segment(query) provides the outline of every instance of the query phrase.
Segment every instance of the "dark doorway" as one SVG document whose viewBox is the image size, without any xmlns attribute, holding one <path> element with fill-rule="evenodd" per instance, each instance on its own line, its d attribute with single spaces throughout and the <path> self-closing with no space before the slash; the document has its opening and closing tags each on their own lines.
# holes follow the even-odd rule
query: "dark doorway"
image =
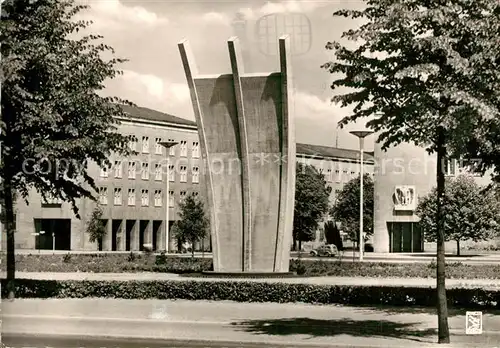
<svg viewBox="0 0 500 348">
<path fill-rule="evenodd" d="M 139 249 L 140 251 L 144 251 L 144 245 L 146 241 L 146 235 L 148 227 L 149 221 L 147 220 L 140 220 L 139 223 Z"/>
<path fill-rule="evenodd" d="M 161 240 L 162 226 L 162 221 L 155 220 L 154 222 L 153 220 L 153 227 L 152 244 L 154 252 L 159 250 L 159 245 L 158 245 Z"/>
<path fill-rule="evenodd" d="M 35 244 L 37 249 L 48 250 L 71 250 L 71 219 L 35 219 L 34 222 L 36 235 L 35 236 Z"/>
<path fill-rule="evenodd" d="M 122 220 L 112 220 L 112 236 L 111 240 L 112 244 L 111 249 L 113 251 L 117 251 L 118 249 L 118 236 L 120 233 L 122 225 Z"/>
<path fill-rule="evenodd" d="M 126 246 L 125 250 L 127 251 L 131 251 L 131 247 L 133 234 L 133 229 L 134 231 L 136 221 L 134 220 L 126 220 L 126 231 L 125 236 L 126 240 L 125 245 Z"/>
<path fill-rule="evenodd" d="M 406 253 L 419 252 L 423 252 L 423 240 L 422 231 L 418 223 L 412 222 L 389 222 L 388 227 L 390 239 L 390 252 L 397 253 L 401 252 Z"/>
</svg>

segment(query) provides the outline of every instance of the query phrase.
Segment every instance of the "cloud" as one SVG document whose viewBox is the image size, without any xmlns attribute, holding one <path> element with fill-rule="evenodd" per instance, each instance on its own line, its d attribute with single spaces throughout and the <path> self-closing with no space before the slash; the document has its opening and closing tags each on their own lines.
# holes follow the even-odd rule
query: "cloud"
<svg viewBox="0 0 500 348">
<path fill-rule="evenodd" d="M 306 142 L 320 145 L 331 146 L 335 146 L 337 142 L 339 147 L 357 149 L 358 140 L 348 132 L 351 130 L 358 129 L 365 129 L 367 118 L 345 126 L 344 129 L 337 129 L 337 123 L 343 118 L 351 114 L 353 108 L 347 107 L 343 108 L 327 99 L 323 99 L 315 95 L 303 91 L 297 90 L 294 95 L 294 99 L 296 126 L 296 136 L 298 142 Z M 366 145 L 368 151 L 372 150 L 373 145 L 368 143 Z"/>
<path fill-rule="evenodd" d="M 206 22 L 207 23 L 215 24 L 230 25 L 231 21 L 231 20 L 228 15 L 222 13 L 216 12 L 207 12 L 209 13 L 205 13 L 202 17 L 202 21 Z"/>
<path fill-rule="evenodd" d="M 122 75 L 111 81 L 107 86 L 108 91 L 112 91 L 112 94 L 131 101 L 138 105 L 166 112 L 188 118 L 192 118 L 192 111 L 190 112 L 191 107 L 189 90 L 187 84 L 170 82 L 158 76 L 150 74 L 144 74 L 130 70 L 124 70 Z"/>
<path fill-rule="evenodd" d="M 275 13 L 285 13 L 290 12 L 307 13 L 311 12 L 317 9 L 328 5 L 329 3 L 326 1 L 295 0 L 294 0 L 289 0 L 291 1 L 268 2 L 264 5 L 256 9 L 250 8 L 248 7 L 242 8 L 238 11 L 247 19 L 256 19 L 261 16 L 270 14 Z"/>
<path fill-rule="evenodd" d="M 118 0 L 99 0 L 90 2 L 89 9 L 85 13 L 81 13 L 79 17 L 86 20 L 92 20 L 94 23 L 92 27 L 94 29 L 110 29 L 119 30 L 128 28 L 132 25 L 136 25 L 145 26 L 149 28 L 169 23 L 168 22 L 167 18 L 159 16 L 155 13 L 147 10 L 140 6 L 127 6 Z"/>
</svg>

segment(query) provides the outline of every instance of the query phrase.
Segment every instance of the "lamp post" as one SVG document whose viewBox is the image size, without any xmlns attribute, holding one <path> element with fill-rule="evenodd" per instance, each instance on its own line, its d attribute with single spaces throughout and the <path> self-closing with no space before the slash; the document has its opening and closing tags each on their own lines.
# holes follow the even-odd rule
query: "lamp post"
<svg viewBox="0 0 500 348">
<path fill-rule="evenodd" d="M 167 167 L 166 193 L 166 214 L 165 219 L 166 217 L 165 226 L 165 251 L 168 255 L 169 251 L 169 243 L 170 239 L 169 232 L 169 208 L 170 210 L 169 203 L 169 178 L 170 156 L 169 149 L 177 144 L 178 144 L 178 142 L 172 141 L 168 141 L 166 142 L 160 142 L 160 146 L 161 145 L 166 149 Z"/>
<path fill-rule="evenodd" d="M 364 243 L 364 239 L 363 212 L 364 198 L 363 185 L 364 177 L 363 168 L 364 170 L 363 163 L 364 141 L 365 137 L 373 133 L 373 131 L 367 130 L 362 131 L 351 131 L 350 133 L 355 136 L 359 138 L 360 152 L 360 211 L 359 222 L 360 226 L 359 231 L 359 260 L 363 262 Z"/>
</svg>

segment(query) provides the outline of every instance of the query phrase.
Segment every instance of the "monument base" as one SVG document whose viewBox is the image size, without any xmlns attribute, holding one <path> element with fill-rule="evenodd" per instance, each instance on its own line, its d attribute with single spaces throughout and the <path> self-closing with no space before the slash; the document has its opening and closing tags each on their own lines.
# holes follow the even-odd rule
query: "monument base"
<svg viewBox="0 0 500 348">
<path fill-rule="evenodd" d="M 294 272 L 226 272 L 206 271 L 202 271 L 204 272 L 196 273 L 184 274 L 181 276 L 192 277 L 199 277 L 222 278 L 280 278 L 295 277 L 298 275 Z"/>
</svg>

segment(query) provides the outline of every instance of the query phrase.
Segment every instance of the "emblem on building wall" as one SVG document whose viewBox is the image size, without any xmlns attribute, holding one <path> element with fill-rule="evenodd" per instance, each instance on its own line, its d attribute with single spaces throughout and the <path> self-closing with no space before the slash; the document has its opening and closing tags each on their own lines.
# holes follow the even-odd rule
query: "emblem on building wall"
<svg viewBox="0 0 500 348">
<path fill-rule="evenodd" d="M 393 194 L 394 208 L 396 210 L 408 211 L 412 211 L 416 209 L 416 205 L 417 199 L 415 186 L 400 185 L 402 186 L 396 186 Z"/>
</svg>

